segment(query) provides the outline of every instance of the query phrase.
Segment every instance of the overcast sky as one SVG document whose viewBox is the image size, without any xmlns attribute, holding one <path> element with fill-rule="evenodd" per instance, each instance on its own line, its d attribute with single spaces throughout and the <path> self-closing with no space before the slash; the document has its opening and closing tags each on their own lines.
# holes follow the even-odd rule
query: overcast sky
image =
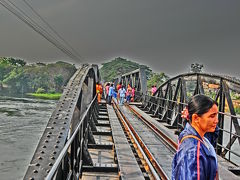
<svg viewBox="0 0 240 180">
<path fill-rule="evenodd" d="M 100 63 L 120 56 L 148 66 L 157 72 L 164 72 L 171 76 L 181 73 L 187 72 L 191 63 L 203 63 L 205 72 L 220 73 L 240 77 L 240 0 L 26 0 L 60 35 L 74 47 L 83 58 L 82 61 L 92 63 Z M 81 63 L 71 60 L 63 53 L 0 5 L 0 56 L 6 56 L 19 57 L 31 62 L 49 62 L 59 60 L 65 60 L 76 64 Z M 10 0 L 13 2 L 34 18 L 27 9 L 22 0 Z"/>
</svg>

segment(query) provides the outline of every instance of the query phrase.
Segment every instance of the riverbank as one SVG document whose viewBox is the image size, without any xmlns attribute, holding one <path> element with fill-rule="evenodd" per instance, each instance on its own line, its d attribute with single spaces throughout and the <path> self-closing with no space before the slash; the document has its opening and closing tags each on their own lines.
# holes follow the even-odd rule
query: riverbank
<svg viewBox="0 0 240 180">
<path fill-rule="evenodd" d="M 62 94 L 60 93 L 51 94 L 45 93 L 27 93 L 28 96 L 30 96 L 43 99 L 55 100 L 59 100 Z"/>
</svg>

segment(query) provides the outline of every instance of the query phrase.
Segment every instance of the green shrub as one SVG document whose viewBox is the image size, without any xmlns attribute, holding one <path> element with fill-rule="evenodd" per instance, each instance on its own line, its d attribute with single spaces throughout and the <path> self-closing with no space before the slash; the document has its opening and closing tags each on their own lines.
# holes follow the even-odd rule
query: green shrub
<svg viewBox="0 0 240 180">
<path fill-rule="evenodd" d="M 38 94 L 46 93 L 44 92 L 46 91 L 42 88 L 38 88 L 36 92 Z"/>
<path fill-rule="evenodd" d="M 238 106 L 239 107 L 235 107 L 235 112 L 236 114 L 240 114 L 240 107 Z"/>
<path fill-rule="evenodd" d="M 53 88 L 52 87 L 49 91 L 50 94 L 55 94 L 56 92 L 57 91 Z"/>
</svg>

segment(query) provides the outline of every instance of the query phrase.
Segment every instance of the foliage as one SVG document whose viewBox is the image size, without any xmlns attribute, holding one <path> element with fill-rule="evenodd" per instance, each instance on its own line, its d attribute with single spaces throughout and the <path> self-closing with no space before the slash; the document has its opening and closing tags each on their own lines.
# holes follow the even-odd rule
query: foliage
<svg viewBox="0 0 240 180">
<path fill-rule="evenodd" d="M 52 87 L 49 91 L 50 94 L 55 94 L 56 92 L 57 91 L 53 88 Z"/>
<path fill-rule="evenodd" d="M 0 85 L 2 88 L 2 83 L 6 85 L 10 93 L 27 93 L 36 92 L 38 88 L 43 88 L 47 92 L 53 91 L 61 92 L 62 86 L 67 84 L 68 81 L 76 71 L 76 67 L 73 65 L 65 62 L 59 61 L 55 63 L 47 64 L 42 63 L 30 64 L 26 64 L 23 60 L 11 58 L 0 58 Z"/>
<path fill-rule="evenodd" d="M 240 113 L 240 107 L 238 106 L 239 107 L 235 107 L 235 113 L 239 115 Z"/>
<path fill-rule="evenodd" d="M 21 66 L 22 67 L 26 65 L 26 62 L 24 60 L 20 59 L 18 59 L 10 57 L 0 57 L 0 61 L 6 62 L 14 66 Z"/>
<path fill-rule="evenodd" d="M 62 85 L 63 85 L 64 79 L 62 75 L 60 74 L 59 74 L 54 77 L 54 81 L 56 86 L 56 90 L 59 91 Z"/>
<path fill-rule="evenodd" d="M 36 92 L 37 94 L 41 94 L 45 93 L 45 90 L 42 88 L 38 88 Z"/>
<path fill-rule="evenodd" d="M 151 71 L 152 71 L 148 66 L 144 65 L 137 64 L 136 62 L 129 61 L 129 60 L 118 57 L 111 61 L 106 63 L 103 63 L 101 69 L 100 67 L 100 72 L 101 76 L 104 81 L 113 81 L 114 79 L 114 78 L 118 77 L 118 76 L 137 69 L 141 67 L 146 69 L 147 78 L 151 77 L 150 76 Z"/>
<path fill-rule="evenodd" d="M 6 75 L 12 71 L 15 67 L 15 66 L 11 64 L 8 60 L 4 58 L 0 58 L 0 82 L 2 82 L 4 80 L 5 76 Z"/>
<path fill-rule="evenodd" d="M 203 70 L 203 64 L 193 63 L 191 65 L 190 71 L 195 73 L 199 73 L 203 71 L 202 68 Z"/>
<path fill-rule="evenodd" d="M 27 93 L 27 95 L 43 99 L 47 99 L 56 100 L 60 99 L 60 98 L 62 94 L 60 93 L 51 94 L 41 93 L 42 94 L 34 93 Z"/>
<path fill-rule="evenodd" d="M 169 79 L 169 78 L 165 73 L 161 72 L 162 73 L 152 73 L 150 78 L 147 82 L 148 89 L 152 87 L 150 86 L 156 85 L 158 87 L 163 83 Z"/>
<path fill-rule="evenodd" d="M 240 94 L 236 92 L 232 92 L 234 91 L 230 92 L 232 98 L 238 100 L 240 99 Z"/>
</svg>

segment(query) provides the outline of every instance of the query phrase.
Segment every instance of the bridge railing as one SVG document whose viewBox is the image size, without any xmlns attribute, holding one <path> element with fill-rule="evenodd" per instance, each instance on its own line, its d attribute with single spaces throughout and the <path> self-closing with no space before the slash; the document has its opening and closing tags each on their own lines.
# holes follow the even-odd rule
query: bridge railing
<svg viewBox="0 0 240 180">
<path fill-rule="evenodd" d="M 90 123 L 90 122 L 94 121 L 98 113 L 97 110 L 98 109 L 97 96 L 95 96 L 95 97 L 92 101 L 88 106 L 75 130 L 71 136 L 66 143 L 64 147 L 56 160 L 56 161 L 45 179 L 47 180 L 58 179 L 79 179 L 80 176 L 82 171 L 83 161 L 88 162 L 89 165 L 93 165 L 93 163 L 91 159 L 85 159 L 84 161 L 84 158 L 89 157 L 83 154 L 88 152 L 83 150 L 87 149 L 87 146 L 89 137 Z M 64 167 L 67 166 L 69 167 Z"/>
<path fill-rule="evenodd" d="M 214 75 L 208 74 L 192 73 L 180 75 L 169 80 L 159 87 L 157 91 L 153 96 L 145 94 L 143 99 L 144 109 L 159 119 L 160 122 L 164 122 L 169 128 L 173 128 L 177 129 L 177 134 L 185 127 L 186 121 L 181 118 L 181 112 L 186 105 L 189 99 L 192 95 L 199 94 L 203 94 L 207 95 L 211 97 L 217 101 L 219 105 L 219 113 L 218 117 L 219 121 L 219 134 L 218 141 L 216 149 L 217 153 L 226 159 L 236 164 L 240 165 L 240 146 L 239 148 L 240 140 L 240 128 L 239 124 L 240 120 L 240 117 L 236 115 L 237 111 L 236 107 L 234 107 L 234 99 L 230 96 L 233 94 L 240 94 L 240 83 L 232 79 Z"/>
</svg>

